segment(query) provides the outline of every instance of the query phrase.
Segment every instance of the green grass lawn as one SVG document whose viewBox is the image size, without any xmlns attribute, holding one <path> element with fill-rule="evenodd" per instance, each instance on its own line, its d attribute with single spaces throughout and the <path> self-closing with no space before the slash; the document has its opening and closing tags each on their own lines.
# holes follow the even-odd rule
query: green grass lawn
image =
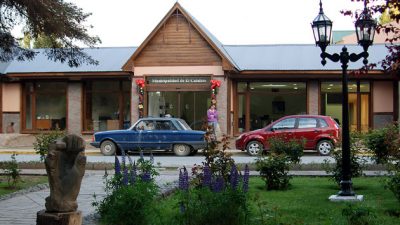
<svg viewBox="0 0 400 225">
<path fill-rule="evenodd" d="M 37 184 L 46 183 L 48 182 L 47 176 L 22 176 L 20 182 L 19 181 L 16 188 L 10 188 L 7 182 L 7 177 L 5 176 L 0 176 L 0 196 L 1 196 L 23 189 L 33 186 Z"/>
<path fill-rule="evenodd" d="M 275 216 L 279 222 L 286 224 L 346 224 L 345 218 L 342 215 L 342 210 L 347 207 L 349 203 L 329 201 L 328 197 L 333 194 L 337 193 L 339 189 L 332 181 L 327 178 L 315 177 L 295 177 L 291 182 L 291 186 L 289 190 L 285 191 L 265 191 L 264 187 L 265 183 L 259 178 L 252 178 L 250 184 L 250 199 L 255 209 L 260 208 L 256 205 L 261 202 L 265 204 L 271 216 Z M 393 211 L 399 212 L 400 208 L 400 204 L 395 198 L 392 192 L 384 189 L 384 182 L 382 177 L 370 177 L 368 178 L 353 178 L 353 184 L 356 194 L 364 195 L 364 201 L 355 203 L 354 207 L 360 207 L 369 209 L 371 214 L 375 215 L 378 220 L 380 225 L 386 224 L 388 225 L 399 224 L 400 217 L 390 216 L 388 212 Z"/>
<path fill-rule="evenodd" d="M 258 176 L 250 179 L 249 201 L 251 205 L 252 217 L 256 217 L 261 218 L 261 212 L 268 223 L 256 223 L 261 225 L 269 224 L 273 225 L 278 224 L 293 225 L 297 224 L 322 225 L 336 225 L 348 224 L 345 217 L 342 214 L 342 210 L 348 207 L 349 203 L 339 202 L 331 202 L 328 198 L 331 194 L 336 194 L 339 190 L 335 183 L 327 178 L 321 177 L 294 177 L 291 181 L 291 186 L 289 190 L 283 191 L 266 191 L 264 187 L 265 183 Z M 366 178 L 357 178 L 353 179 L 353 185 L 357 194 L 364 195 L 364 201 L 352 204 L 355 208 L 359 207 L 370 210 L 370 218 L 373 222 L 367 224 L 391 225 L 400 224 L 399 211 L 400 213 L 400 204 L 394 196 L 389 190 L 384 189 L 384 178 L 380 177 L 370 177 Z M 179 210 L 178 206 L 178 200 L 173 196 L 167 199 L 162 203 L 164 215 L 174 215 Z M 393 212 L 398 215 L 390 215 Z"/>
</svg>

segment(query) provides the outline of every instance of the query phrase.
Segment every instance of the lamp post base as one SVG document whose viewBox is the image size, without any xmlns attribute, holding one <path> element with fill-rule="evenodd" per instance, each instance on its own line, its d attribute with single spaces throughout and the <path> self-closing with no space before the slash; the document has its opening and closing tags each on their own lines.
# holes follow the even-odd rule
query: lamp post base
<svg viewBox="0 0 400 225">
<path fill-rule="evenodd" d="M 363 195 L 344 196 L 338 195 L 331 195 L 329 198 L 330 201 L 335 202 L 359 202 L 363 201 Z"/>
</svg>

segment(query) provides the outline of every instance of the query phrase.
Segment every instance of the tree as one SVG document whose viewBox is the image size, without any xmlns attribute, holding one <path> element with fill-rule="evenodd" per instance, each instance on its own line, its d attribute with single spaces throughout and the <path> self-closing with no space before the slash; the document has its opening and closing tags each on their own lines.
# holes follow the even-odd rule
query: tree
<svg viewBox="0 0 400 225">
<path fill-rule="evenodd" d="M 96 44 L 101 42 L 97 36 L 91 36 L 86 32 L 92 27 L 83 25 L 87 18 L 92 14 L 83 12 L 83 10 L 72 3 L 68 3 L 63 0 L 42 0 L 38 1 L 26 0 L 0 0 L 0 62 L 7 62 L 15 59 L 20 60 L 30 60 L 34 58 L 37 53 L 33 50 L 19 47 L 17 38 L 11 34 L 11 30 L 18 25 L 22 25 L 26 34 L 38 41 L 44 37 L 50 37 L 46 41 L 46 47 L 50 47 L 44 51 L 50 60 L 54 61 L 67 62 L 70 67 L 77 67 L 83 63 L 90 64 L 97 64 L 98 62 L 84 52 L 74 43 L 80 42 L 87 46 L 92 47 Z"/>
<path fill-rule="evenodd" d="M 396 41 L 400 41 L 400 2 L 397 0 L 366 0 L 369 4 L 368 8 L 372 14 L 383 14 L 387 13 L 386 21 L 393 21 L 388 23 L 379 23 L 375 31 L 379 33 L 383 32 L 389 35 L 386 40 L 389 53 L 380 63 L 381 65 L 386 71 L 391 72 L 397 75 L 400 75 L 400 45 L 395 43 Z M 357 19 L 360 12 L 354 12 L 347 10 L 341 11 L 345 15 L 354 15 Z M 353 1 L 362 2 L 365 0 L 350 0 Z M 369 67 L 373 67 L 377 65 L 372 65 Z"/>
<path fill-rule="evenodd" d="M 24 48 L 29 49 L 34 48 L 32 49 L 45 48 L 51 48 L 54 46 L 57 48 L 62 48 L 62 46 L 60 42 L 53 36 L 46 36 L 42 34 L 38 35 L 39 36 L 35 39 L 32 38 L 29 33 L 25 33 L 23 38 L 20 43 L 20 47 L 21 46 Z"/>
</svg>

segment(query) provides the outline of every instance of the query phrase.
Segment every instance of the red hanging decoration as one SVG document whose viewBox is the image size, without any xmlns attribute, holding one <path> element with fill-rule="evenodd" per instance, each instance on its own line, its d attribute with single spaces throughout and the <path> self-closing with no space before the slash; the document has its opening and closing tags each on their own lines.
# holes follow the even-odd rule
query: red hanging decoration
<svg viewBox="0 0 400 225">
<path fill-rule="evenodd" d="M 219 80 L 212 80 L 210 81 L 211 85 L 211 104 L 216 105 L 217 101 L 216 99 L 217 89 L 218 88 L 220 87 L 221 83 Z"/>
<path fill-rule="evenodd" d="M 136 82 L 137 88 L 137 92 L 139 96 L 138 110 L 139 114 L 139 118 L 142 118 L 144 113 L 144 94 L 145 80 L 143 79 L 138 79 L 134 82 Z"/>
</svg>

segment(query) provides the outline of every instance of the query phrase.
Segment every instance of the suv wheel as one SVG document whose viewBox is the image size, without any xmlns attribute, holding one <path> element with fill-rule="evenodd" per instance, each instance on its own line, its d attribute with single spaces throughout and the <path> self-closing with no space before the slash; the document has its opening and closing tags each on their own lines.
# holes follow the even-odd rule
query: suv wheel
<svg viewBox="0 0 400 225">
<path fill-rule="evenodd" d="M 327 140 L 320 140 L 322 141 L 318 142 L 316 149 L 320 155 L 325 156 L 327 156 L 333 151 L 334 147 L 331 141 Z"/>
<path fill-rule="evenodd" d="M 248 143 L 246 147 L 247 153 L 251 156 L 256 156 L 260 153 L 259 152 L 263 150 L 263 145 L 258 141 L 252 141 Z"/>
</svg>

